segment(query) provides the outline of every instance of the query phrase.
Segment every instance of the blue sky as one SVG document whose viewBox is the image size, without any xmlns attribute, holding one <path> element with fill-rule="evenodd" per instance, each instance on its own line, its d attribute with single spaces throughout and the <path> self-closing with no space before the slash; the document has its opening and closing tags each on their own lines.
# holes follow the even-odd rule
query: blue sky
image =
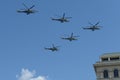
<svg viewBox="0 0 120 80">
<path fill-rule="evenodd" d="M 49 1 L 43 0 L 1 0 L 0 5 L 1 5 L 0 10 L 1 10 L 0 14 L 0 23 L 1 21 L 0 28 L 0 64 L 1 62 L 0 71 L 0 80 L 29 80 L 27 79 L 34 80 L 96 80 L 96 78 L 93 66 L 94 63 L 99 60 L 99 56 L 104 53 L 119 52 L 120 48 L 119 46 L 120 38 L 119 33 L 120 35 L 120 13 L 119 6 L 120 0 L 53 0 Z M 23 3 L 28 6 L 35 5 L 34 9 L 38 11 L 37 13 L 28 15 L 16 12 L 16 11 L 25 7 L 21 4 Z M 64 12 L 68 17 L 72 17 L 68 23 L 61 23 L 56 21 L 52 21 L 50 17 L 56 17 L 56 15 L 61 16 Z M 102 26 L 101 30 L 94 31 L 84 30 L 81 28 L 84 27 L 89 26 L 88 21 L 94 24 L 100 20 L 100 26 Z M 60 37 L 71 34 L 72 32 L 76 35 L 80 35 L 79 40 L 71 42 L 64 40 L 60 39 Z M 60 50 L 56 52 L 52 52 L 50 51 L 44 50 L 44 47 L 49 47 L 53 44 L 60 46 Z"/>
</svg>

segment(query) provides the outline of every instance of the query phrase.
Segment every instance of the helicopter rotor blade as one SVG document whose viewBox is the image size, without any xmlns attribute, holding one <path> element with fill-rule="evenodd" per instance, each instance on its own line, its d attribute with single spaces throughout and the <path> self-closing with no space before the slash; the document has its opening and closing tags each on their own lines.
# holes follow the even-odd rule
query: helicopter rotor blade
<svg viewBox="0 0 120 80">
<path fill-rule="evenodd" d="M 71 33 L 71 37 L 73 37 L 73 33 Z"/>
<path fill-rule="evenodd" d="M 94 25 L 92 23 L 88 22 L 90 25 Z"/>
<path fill-rule="evenodd" d="M 65 18 L 65 13 L 63 13 L 63 18 Z"/>
<path fill-rule="evenodd" d="M 95 25 L 95 26 L 99 24 L 99 23 L 98 21 Z"/>
<path fill-rule="evenodd" d="M 23 6 L 28 9 L 30 9 L 24 4 L 23 2 Z"/>
<path fill-rule="evenodd" d="M 73 36 L 73 33 L 71 33 L 71 36 Z"/>
<path fill-rule="evenodd" d="M 36 6 L 34 5 L 29 8 L 30 9 L 31 9 Z"/>
</svg>

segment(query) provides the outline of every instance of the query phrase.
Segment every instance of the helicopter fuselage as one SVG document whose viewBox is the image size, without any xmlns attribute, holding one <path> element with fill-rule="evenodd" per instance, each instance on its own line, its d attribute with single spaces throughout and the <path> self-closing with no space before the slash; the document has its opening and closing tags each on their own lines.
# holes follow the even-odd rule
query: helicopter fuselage
<svg viewBox="0 0 120 80">
<path fill-rule="evenodd" d="M 52 20 L 60 21 L 61 23 L 65 22 L 69 22 L 69 20 L 65 18 L 60 18 L 58 19 L 52 18 Z"/>
</svg>

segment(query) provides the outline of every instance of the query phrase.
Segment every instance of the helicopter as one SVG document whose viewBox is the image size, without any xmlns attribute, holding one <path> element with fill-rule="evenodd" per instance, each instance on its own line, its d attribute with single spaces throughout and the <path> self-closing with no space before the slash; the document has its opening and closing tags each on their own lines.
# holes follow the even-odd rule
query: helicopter
<svg viewBox="0 0 120 80">
<path fill-rule="evenodd" d="M 78 36 L 73 36 L 73 33 L 70 33 L 72 34 L 68 37 L 62 38 L 61 39 L 72 41 L 75 40 L 79 40 L 75 37 L 80 37 Z"/>
<path fill-rule="evenodd" d="M 102 26 L 98 26 L 99 22 L 98 22 L 95 24 L 88 23 L 92 26 L 86 27 L 85 27 L 82 29 L 89 30 L 95 31 L 96 30 L 100 30 L 100 27 Z"/>
<path fill-rule="evenodd" d="M 62 14 L 64 15 L 60 18 L 52 18 L 52 20 L 59 21 L 62 23 L 65 22 L 69 22 L 68 18 L 69 19 L 73 17 L 65 17 L 65 13 Z"/>
<path fill-rule="evenodd" d="M 23 6 L 27 9 L 23 9 L 16 11 L 19 13 L 26 13 L 28 15 L 32 13 L 38 12 L 36 11 L 31 9 L 36 6 L 34 5 L 32 5 L 29 9 L 24 3 Z"/>
<path fill-rule="evenodd" d="M 58 47 L 60 46 L 54 46 L 54 44 L 52 44 L 52 47 L 46 48 L 44 49 L 49 50 L 50 50 L 54 52 L 54 51 L 58 51 L 59 50 Z"/>
</svg>

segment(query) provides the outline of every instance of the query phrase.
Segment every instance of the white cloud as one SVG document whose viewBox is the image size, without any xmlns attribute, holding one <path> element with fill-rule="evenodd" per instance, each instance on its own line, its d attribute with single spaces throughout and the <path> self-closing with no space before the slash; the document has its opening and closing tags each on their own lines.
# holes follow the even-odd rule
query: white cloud
<svg viewBox="0 0 120 80">
<path fill-rule="evenodd" d="M 46 77 L 45 76 L 41 76 L 35 77 L 35 71 L 30 71 L 27 69 L 22 69 L 20 76 L 17 75 L 18 80 L 46 80 Z"/>
</svg>

